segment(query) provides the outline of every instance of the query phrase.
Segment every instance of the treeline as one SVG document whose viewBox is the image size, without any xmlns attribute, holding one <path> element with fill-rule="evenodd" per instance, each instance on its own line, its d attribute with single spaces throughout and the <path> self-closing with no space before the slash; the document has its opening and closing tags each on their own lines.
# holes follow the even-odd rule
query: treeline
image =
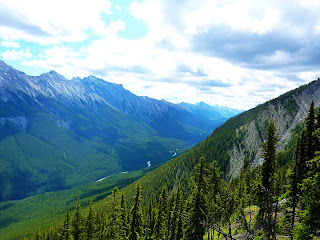
<svg viewBox="0 0 320 240">
<path fill-rule="evenodd" d="M 116 187 L 106 201 L 104 210 L 95 211 L 91 202 L 87 211 L 82 210 L 78 196 L 76 208 L 72 214 L 68 211 L 60 224 L 45 231 L 39 231 L 28 239 L 75 239 L 127 239 L 131 240 L 146 239 L 184 240 L 221 239 L 275 239 L 280 235 L 289 237 L 293 239 L 317 239 L 320 235 L 320 113 L 315 114 L 314 103 L 312 102 L 302 131 L 295 147 L 295 153 L 290 165 L 285 168 L 280 168 L 276 160 L 276 149 L 277 139 L 276 128 L 273 122 L 269 123 L 266 134 L 266 140 L 262 147 L 264 163 L 258 168 L 252 170 L 250 166 L 241 170 L 240 176 L 228 182 L 224 181 L 216 161 L 206 164 L 204 157 L 200 157 L 199 161 L 194 170 L 194 175 L 189 179 L 187 187 L 171 186 L 169 190 L 164 186 L 159 196 L 155 196 L 151 193 L 150 198 L 142 203 L 142 195 L 143 187 L 138 183 L 132 200 L 128 201 L 123 194 Z M 131 207 L 127 207 L 126 202 L 130 202 Z"/>
</svg>

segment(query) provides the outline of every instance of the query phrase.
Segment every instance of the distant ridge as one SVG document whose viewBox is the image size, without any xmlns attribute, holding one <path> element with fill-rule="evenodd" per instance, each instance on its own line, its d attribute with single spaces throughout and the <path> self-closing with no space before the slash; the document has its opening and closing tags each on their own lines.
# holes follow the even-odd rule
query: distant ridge
<svg viewBox="0 0 320 240">
<path fill-rule="evenodd" d="M 213 129 L 225 122 L 226 118 L 217 118 L 212 120 L 196 114 L 176 104 L 145 97 L 136 96 L 119 84 L 111 83 L 93 76 L 82 78 L 76 77 L 69 80 L 58 73 L 53 71 L 36 76 L 30 76 L 9 66 L 0 60 L 0 185 L 1 190 L 0 200 L 23 198 L 32 194 L 69 188 L 75 186 L 100 179 L 111 174 L 147 167 L 150 163 L 153 166 L 164 162 L 179 154 L 188 148 L 199 142 L 211 133 Z"/>
<path fill-rule="evenodd" d="M 169 191 L 173 190 L 180 184 L 185 191 L 188 191 L 188 182 L 194 175 L 194 168 L 200 157 L 204 156 L 208 164 L 209 163 L 216 160 L 220 169 L 224 172 L 224 178 L 229 179 L 239 175 L 241 168 L 246 168 L 250 165 L 256 167 L 262 164 L 261 147 L 266 138 L 265 134 L 267 126 L 270 120 L 274 121 L 277 131 L 278 140 L 277 149 L 278 152 L 277 159 L 280 166 L 290 163 L 293 157 L 293 144 L 301 128 L 299 126 L 307 115 L 311 102 L 314 101 L 316 107 L 320 107 L 320 78 L 282 95 L 276 98 L 231 118 L 219 127 L 215 129 L 211 135 L 191 149 L 176 158 L 169 161 L 140 179 L 141 184 L 144 189 L 144 198 L 148 199 L 150 191 L 157 195 L 161 194 L 158 186 L 167 186 Z M 127 187 L 123 190 L 127 196 L 133 193 L 133 184 Z"/>
</svg>

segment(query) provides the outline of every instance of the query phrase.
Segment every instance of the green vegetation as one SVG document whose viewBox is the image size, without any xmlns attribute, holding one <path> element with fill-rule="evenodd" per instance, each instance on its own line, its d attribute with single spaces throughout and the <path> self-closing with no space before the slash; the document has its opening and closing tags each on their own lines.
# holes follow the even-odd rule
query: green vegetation
<svg viewBox="0 0 320 240">
<path fill-rule="evenodd" d="M 6 112 L 5 116 L 10 113 L 28 117 L 28 124 L 25 130 L 20 129 L 18 125 L 8 121 L 0 128 L 0 190 L 0 201 L 21 199 L 26 197 L 44 192 L 62 190 L 85 184 L 108 175 L 128 171 L 136 170 L 147 166 L 148 160 L 153 165 L 157 165 L 172 158 L 171 150 L 179 149 L 177 155 L 192 144 L 183 139 L 166 138 L 161 136 L 147 124 L 131 116 L 123 114 L 107 106 L 100 106 L 99 115 L 90 109 L 78 109 L 51 99 L 45 98 L 38 99 L 41 103 L 36 103 L 26 96 L 26 100 L 30 104 L 13 95 L 15 103 L 10 101 L 0 104 L 0 112 Z M 61 119 L 52 115 L 51 111 L 59 113 Z"/>
<path fill-rule="evenodd" d="M 71 189 L 46 193 L 34 196 L 21 200 L 0 202 L 0 239 L 18 239 L 36 231 L 38 229 L 42 229 L 58 222 L 62 219 L 62 214 L 66 212 L 67 209 L 74 209 L 77 194 L 79 194 L 83 206 L 87 206 L 91 198 L 93 200 L 95 208 L 100 209 L 104 207 L 104 201 L 100 201 L 111 193 L 115 186 L 121 188 L 135 181 L 153 169 L 152 167 L 146 169 L 120 174 L 112 175 L 100 181 Z"/>
<path fill-rule="evenodd" d="M 228 173 L 230 166 L 229 151 L 235 147 L 240 150 L 245 149 L 243 141 L 248 133 L 242 126 L 252 122 L 256 127 L 261 141 L 268 140 L 270 129 L 266 131 L 271 119 L 269 115 L 261 118 L 261 114 L 271 109 L 284 109 L 282 118 L 290 119 L 284 124 L 291 123 L 298 110 L 295 96 L 306 90 L 305 86 L 231 119 L 217 129 L 205 140 L 183 154 L 161 166 L 140 179 L 142 190 L 138 190 L 132 185 L 125 187 L 133 178 L 125 184 L 115 184 L 106 191 L 100 189 L 84 195 L 80 193 L 81 205 L 84 209 L 79 209 L 81 217 L 78 221 L 80 226 L 81 238 L 90 236 L 103 237 L 111 233 L 112 238 L 128 236 L 130 230 L 133 237 L 140 238 L 142 234 L 147 239 L 161 238 L 180 239 L 190 235 L 185 231 L 193 227 L 198 229 L 210 239 L 217 236 L 229 238 L 237 233 L 260 238 L 271 238 L 279 234 L 305 237 L 318 234 L 318 209 L 319 163 L 317 152 L 320 148 L 319 141 L 320 114 L 310 114 L 306 123 L 302 123 L 291 129 L 292 137 L 281 153 L 272 153 L 272 161 L 270 166 L 264 166 L 265 172 L 260 168 L 252 170 L 250 164 L 258 149 L 252 152 L 243 151 L 247 158 L 238 178 L 231 179 Z M 68 154 L 74 154 L 79 162 L 83 161 L 84 165 L 97 174 L 104 172 L 105 168 L 94 169 L 89 160 L 91 156 L 94 162 L 104 165 L 103 157 L 111 157 L 109 164 L 114 164 L 115 171 L 121 171 L 118 155 L 112 151 L 118 146 L 122 156 L 127 162 L 140 157 L 139 161 L 146 163 L 144 158 L 156 158 L 152 151 L 146 153 L 150 142 L 160 143 L 154 152 L 162 151 L 177 143 L 175 139 L 165 139 L 158 137 L 144 139 L 144 131 L 154 131 L 137 121 L 138 134 L 130 133 L 120 137 L 116 133 L 107 137 L 102 128 L 90 138 L 83 139 L 80 135 L 74 135 L 66 129 L 57 128 L 46 114 L 40 116 L 35 114 L 39 119 L 38 124 L 49 124 L 58 138 L 67 139 L 71 145 Z M 1 231 L 7 239 L 15 231 L 19 237 L 27 235 L 31 225 L 42 227 L 61 220 L 61 224 L 47 231 L 40 230 L 35 237 L 64 235 L 72 234 L 74 213 L 68 214 L 63 218 L 61 213 L 74 207 L 77 191 L 70 190 L 70 194 L 54 200 L 56 193 L 48 193 L 46 205 L 40 205 L 38 213 L 48 216 L 47 220 L 42 219 L 42 225 L 38 225 L 40 218 L 35 218 L 30 214 L 22 216 L 17 209 L 32 206 L 29 211 L 33 210 L 40 201 L 32 203 L 37 196 L 29 198 L 24 207 L 23 200 L 0 203 L 1 213 L 5 213 L 3 222 L 5 227 Z M 18 145 L 21 150 L 14 152 L 18 157 L 21 152 L 33 146 L 30 142 L 40 138 L 37 144 L 48 144 L 44 153 L 64 150 L 67 143 L 62 141 L 59 146 L 50 142 L 43 133 L 35 131 L 27 137 L 13 129 L 3 142 L 10 141 L 5 147 Z M 38 174 L 36 179 L 41 179 L 44 164 L 31 154 L 23 162 L 22 177 L 16 176 L 20 184 L 30 178 L 30 174 Z M 80 179 L 81 168 L 73 175 L 69 176 L 67 181 L 58 178 L 48 184 L 57 183 L 57 189 L 65 184 L 72 184 L 79 179 L 85 182 L 90 178 L 96 179 L 109 174 L 92 176 L 87 172 L 88 179 Z M 50 215 L 50 209 L 44 210 L 51 200 L 56 204 L 61 198 L 70 199 L 59 213 L 55 210 L 54 214 Z M 55 159 L 63 172 L 70 167 L 76 168 L 76 162 L 68 162 L 61 153 L 61 159 Z M 199 159 L 203 159 L 203 180 L 208 182 L 208 187 L 199 184 L 197 163 Z M 89 127 L 95 125 L 88 121 L 88 113 L 78 112 L 79 116 Z M 132 213 L 142 215 L 142 220 L 137 222 L 132 230 Z M 205 226 L 204 230 L 189 223 L 194 219 L 199 219 Z M 92 151 L 89 156 L 77 151 L 73 144 Z M 115 186 L 124 187 L 121 191 L 114 189 L 112 196 L 102 200 Z M 121 121 L 116 117 L 105 122 L 106 126 Z M 85 136 L 88 132 L 79 124 L 79 132 Z M 272 150 L 273 143 L 270 148 L 265 148 L 264 157 L 268 159 L 268 152 Z M 260 190 L 262 186 L 268 190 L 268 196 Z M 10 192 L 9 184 L 4 183 L 5 191 Z M 280 201 L 287 198 L 288 205 L 284 206 Z M 104 141 L 114 141 L 113 145 L 105 145 Z M 87 207 L 91 196 L 94 203 Z M 259 215 L 252 214 L 253 209 L 258 210 Z M 126 143 L 129 148 L 121 152 L 126 147 L 120 143 Z M 24 221 L 28 222 L 25 226 L 21 225 Z M 137 149 L 134 154 L 131 149 Z M 133 212 L 131 206 L 136 206 Z M 298 222 L 291 219 L 300 219 Z M 298 172 L 305 171 L 302 175 Z M 196 238 L 201 238 L 199 233 Z M 0 178 L 0 184 L 4 182 Z M 312 189 L 311 193 L 306 189 Z M 266 196 L 267 202 L 263 201 Z"/>
<path fill-rule="evenodd" d="M 263 155 L 264 161 L 261 167 L 261 177 L 260 182 L 258 186 L 257 196 L 257 203 L 259 207 L 258 220 L 260 224 L 265 224 L 266 232 L 266 236 L 268 240 L 271 236 L 275 239 L 275 233 L 272 228 L 273 207 L 274 199 L 274 193 L 275 187 L 274 189 L 275 179 L 275 166 L 276 144 L 277 141 L 276 136 L 276 129 L 274 123 L 275 122 L 271 122 L 267 130 L 267 141 L 262 145 L 263 151 Z"/>
<path fill-rule="evenodd" d="M 204 156 L 200 158 L 188 179 L 188 186 L 182 187 L 184 193 L 182 197 L 180 186 L 171 187 L 172 191 L 168 192 L 168 184 L 164 184 L 157 200 L 152 197 L 158 188 L 151 192 L 149 201 L 143 200 L 144 185 L 145 179 L 151 176 L 155 171 L 150 173 L 139 181 L 133 195 L 133 203 L 129 198 L 118 200 L 116 196 L 120 192 L 115 188 L 112 195 L 107 198 L 105 207 L 95 210 L 90 207 L 88 213 L 81 214 L 77 207 L 70 222 L 78 221 L 81 227 L 70 226 L 69 230 L 74 239 L 118 239 L 120 235 L 122 239 L 183 239 L 188 240 L 201 239 L 221 239 L 222 235 L 226 239 L 236 239 L 240 237 L 248 239 L 280 239 L 289 234 L 292 239 L 318 239 L 320 235 L 320 206 L 319 202 L 320 196 L 320 150 L 320 130 L 319 125 L 320 113 L 315 117 L 313 104 L 312 103 L 305 124 L 295 148 L 295 157 L 287 166 L 287 172 L 276 163 L 276 130 L 272 120 L 267 129 L 267 139 L 263 146 L 263 153 L 264 163 L 256 169 L 242 169 L 240 175 L 230 181 L 226 181 L 220 178 L 222 175 L 215 160 L 206 166 Z M 28 239 L 65 239 L 60 237 L 65 230 L 64 226 L 68 226 L 68 212 L 61 223 L 45 231 L 39 231 Z M 93 231 L 89 230 L 89 220 L 94 224 Z M 100 237 L 109 232 L 113 233 L 112 237 Z M 125 210 L 125 200 L 132 210 Z M 75 229 L 80 229 L 79 235 L 74 235 Z M 116 230 L 111 231 L 111 226 L 115 227 L 120 222 Z M 123 189 L 123 193 L 127 191 L 128 187 Z M 286 180 L 285 173 L 290 177 Z M 82 216 L 76 218 L 78 213 Z M 122 209 L 121 214 L 118 209 Z"/>
</svg>

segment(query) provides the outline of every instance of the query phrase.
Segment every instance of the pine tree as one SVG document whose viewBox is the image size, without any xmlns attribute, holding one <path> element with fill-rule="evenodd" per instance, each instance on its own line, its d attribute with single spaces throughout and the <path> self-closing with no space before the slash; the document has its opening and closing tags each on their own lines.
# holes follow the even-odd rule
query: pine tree
<svg viewBox="0 0 320 240">
<path fill-rule="evenodd" d="M 250 232 L 251 227 L 252 215 L 251 210 L 251 206 L 253 202 L 253 196 L 252 191 L 253 185 L 252 180 L 253 182 L 251 175 L 251 166 L 249 165 L 246 171 L 244 179 L 245 183 L 244 193 L 245 199 L 245 205 L 249 207 L 249 217 L 248 228 Z"/>
<path fill-rule="evenodd" d="M 299 239 L 315 239 L 320 236 L 320 183 L 320 149 L 315 149 L 317 150 L 315 158 L 307 161 L 307 165 L 309 170 L 306 179 L 304 179 L 301 185 L 302 195 L 302 200 L 304 207 L 300 215 L 300 221 L 299 225 L 295 227 L 294 232 L 298 240 Z M 317 129 L 313 135 L 320 140 L 320 129 Z"/>
<path fill-rule="evenodd" d="M 182 199 L 181 200 L 182 196 L 180 185 L 179 185 L 177 189 L 176 195 L 175 195 L 171 213 L 170 214 L 170 228 L 169 239 L 171 240 L 175 240 L 176 238 L 178 226 L 179 215 L 183 213 L 180 212 L 180 207 Z"/>
<path fill-rule="evenodd" d="M 316 115 L 315 132 L 318 129 L 320 129 L 320 108 L 319 108 Z M 314 146 L 315 150 L 316 150 L 320 149 L 320 140 L 316 137 L 314 136 L 315 143 Z"/>
<path fill-rule="evenodd" d="M 109 207 L 110 211 L 110 213 L 108 217 L 108 227 L 106 233 L 106 238 L 109 239 L 119 239 L 120 233 L 121 224 L 120 213 L 120 206 L 119 191 L 117 187 L 115 187 L 112 193 L 112 200 Z"/>
<path fill-rule="evenodd" d="M 96 213 L 95 223 L 96 229 L 96 239 L 98 240 L 102 240 L 106 239 L 106 216 L 105 212 L 100 211 Z"/>
<path fill-rule="evenodd" d="M 83 233 L 83 221 L 82 212 L 81 214 L 82 209 L 80 203 L 80 198 L 79 193 L 77 199 L 76 209 L 74 213 L 72 224 L 72 231 L 74 240 L 80 240 Z"/>
<path fill-rule="evenodd" d="M 178 187 L 177 196 L 178 200 L 177 201 L 177 208 L 178 214 L 176 235 L 175 240 L 181 240 L 183 239 L 183 235 L 184 231 L 183 232 L 185 222 L 183 217 L 185 214 L 183 210 L 183 205 L 182 192 L 180 186 Z"/>
<path fill-rule="evenodd" d="M 65 215 L 62 226 L 61 233 L 61 239 L 66 240 L 67 240 L 71 239 L 70 232 L 70 217 L 69 208 L 67 212 Z"/>
<path fill-rule="evenodd" d="M 314 105 L 314 101 L 312 101 L 310 106 L 306 121 L 307 127 L 307 156 L 308 160 L 310 160 L 314 158 L 314 157 L 315 149 L 314 151 L 315 140 L 313 136 L 313 133 L 315 129 L 315 120 Z"/>
<path fill-rule="evenodd" d="M 235 211 L 237 205 L 233 188 L 232 183 L 232 182 L 229 184 L 225 182 L 222 183 L 219 196 L 218 202 L 219 200 L 218 205 L 221 210 L 221 220 L 224 224 L 228 225 L 229 235 L 230 239 L 232 237 L 231 226 L 231 217 L 232 215 Z"/>
<path fill-rule="evenodd" d="M 89 240 L 94 239 L 95 231 L 95 226 L 94 219 L 95 215 L 94 211 L 92 207 L 92 198 L 89 203 L 89 212 L 86 221 L 86 239 Z"/>
<path fill-rule="evenodd" d="M 306 136 L 306 131 L 303 131 L 297 142 L 295 153 L 294 157 L 293 168 L 288 170 L 288 176 L 289 182 L 287 192 L 288 197 L 287 198 L 286 205 L 290 208 L 286 210 L 285 215 L 287 220 L 290 224 L 290 231 L 291 239 L 293 239 L 292 229 L 293 230 L 296 214 L 296 210 L 302 196 L 302 192 L 300 186 L 303 180 L 306 176 L 306 161 L 307 157 Z"/>
<path fill-rule="evenodd" d="M 263 144 L 262 148 L 264 161 L 261 167 L 261 171 L 260 190 L 258 200 L 258 204 L 260 208 L 259 211 L 258 216 L 260 223 L 264 224 L 264 222 L 266 226 L 265 228 L 267 239 L 270 239 L 270 236 L 273 235 L 272 228 L 272 217 L 273 213 L 272 209 L 273 199 L 273 187 L 275 167 L 276 144 L 277 140 L 276 133 L 276 129 L 273 121 L 271 121 L 267 129 L 267 141 Z"/>
<path fill-rule="evenodd" d="M 142 189 L 139 181 L 136 188 L 136 194 L 134 198 L 134 204 L 131 210 L 131 219 L 129 233 L 128 240 L 138 240 L 142 239 L 144 233 L 143 228 L 143 217 L 142 213 L 141 204 L 142 199 L 141 194 Z"/>
<path fill-rule="evenodd" d="M 165 240 L 168 240 L 171 233 L 173 229 L 174 225 L 173 215 L 175 200 L 175 196 L 173 193 L 170 198 L 169 196 L 169 202 L 167 212 L 167 225 L 165 235 Z"/>
<path fill-rule="evenodd" d="M 221 209 L 217 204 L 217 197 L 221 192 L 221 178 L 220 176 L 221 174 L 216 161 L 213 161 L 213 162 L 209 164 L 209 183 L 208 204 L 208 213 L 209 211 L 208 218 L 208 222 L 211 227 L 213 224 L 217 224 L 221 219 L 221 214 L 219 214 L 219 213 Z M 210 234 L 212 240 L 214 237 L 214 230 L 215 229 L 211 228 L 208 231 L 208 239 L 210 239 Z"/>
<path fill-rule="evenodd" d="M 154 239 L 155 218 L 155 203 L 153 195 L 151 195 L 149 200 L 149 204 L 147 208 L 146 215 L 145 232 L 145 240 L 149 240 Z"/>
<path fill-rule="evenodd" d="M 273 238 L 276 239 L 276 232 L 277 216 L 279 208 L 279 199 L 282 192 L 283 185 L 282 182 L 282 173 L 280 170 L 275 173 L 275 179 L 273 189 L 273 195 L 274 209 L 274 213 L 273 230 Z"/>
<path fill-rule="evenodd" d="M 127 214 L 125 201 L 124 194 L 121 195 L 120 213 L 120 239 L 126 239 L 126 237 L 128 233 L 128 229 Z"/>
<path fill-rule="evenodd" d="M 157 219 L 156 221 L 155 232 L 156 239 L 165 239 L 165 237 L 167 230 L 167 223 L 168 217 L 167 219 L 168 213 L 168 192 L 166 188 L 167 187 L 163 187 L 159 200 L 159 209 Z"/>
<path fill-rule="evenodd" d="M 205 165 L 205 161 L 204 157 L 201 157 L 196 167 L 197 174 L 196 179 L 196 183 L 192 192 L 191 197 L 189 213 L 189 220 L 186 233 L 186 239 L 195 240 L 202 240 L 206 230 L 205 223 L 207 219 L 207 186 L 208 188 L 206 173 Z"/>
</svg>

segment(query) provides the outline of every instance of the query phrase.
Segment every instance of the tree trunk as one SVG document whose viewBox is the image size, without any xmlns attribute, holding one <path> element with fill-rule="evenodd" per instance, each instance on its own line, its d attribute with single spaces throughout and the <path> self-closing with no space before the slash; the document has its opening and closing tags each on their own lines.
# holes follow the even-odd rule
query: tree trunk
<svg viewBox="0 0 320 240">
<path fill-rule="evenodd" d="M 293 240 L 293 233 L 292 232 L 294 227 L 295 215 L 296 208 L 295 204 L 295 200 L 293 206 L 292 210 L 292 214 L 291 227 L 290 235 L 290 239 Z"/>
<path fill-rule="evenodd" d="M 232 240 L 232 232 L 230 219 L 229 217 L 229 235 Z"/>
<path fill-rule="evenodd" d="M 242 219 L 243 225 L 246 231 L 249 232 L 250 229 L 248 227 L 247 221 L 243 210 L 241 210 L 240 215 Z"/>
<path fill-rule="evenodd" d="M 249 231 L 251 229 L 251 225 L 252 215 L 251 216 L 252 212 L 251 214 L 250 201 L 249 204 L 249 218 L 250 216 L 248 225 Z"/>
<path fill-rule="evenodd" d="M 277 217 L 278 205 L 278 201 L 276 202 L 275 211 L 274 223 L 273 230 L 273 238 L 276 239 L 276 227 Z"/>
</svg>

